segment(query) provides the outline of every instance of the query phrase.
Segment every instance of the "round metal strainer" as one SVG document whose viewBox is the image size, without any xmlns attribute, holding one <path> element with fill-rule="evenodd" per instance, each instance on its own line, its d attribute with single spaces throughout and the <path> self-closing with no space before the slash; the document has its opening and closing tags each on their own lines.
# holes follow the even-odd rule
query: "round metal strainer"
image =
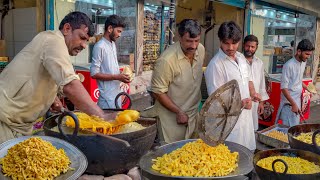
<svg viewBox="0 0 320 180">
<path fill-rule="evenodd" d="M 214 146 L 224 142 L 224 141 L 228 136 L 234 127 L 238 120 L 240 114 L 242 110 L 241 107 L 242 106 L 241 97 L 240 93 L 239 86 L 236 80 L 231 80 L 219 88 L 212 94 L 208 97 L 203 106 L 200 112 L 199 121 L 199 135 L 202 140 L 209 145 Z"/>
</svg>

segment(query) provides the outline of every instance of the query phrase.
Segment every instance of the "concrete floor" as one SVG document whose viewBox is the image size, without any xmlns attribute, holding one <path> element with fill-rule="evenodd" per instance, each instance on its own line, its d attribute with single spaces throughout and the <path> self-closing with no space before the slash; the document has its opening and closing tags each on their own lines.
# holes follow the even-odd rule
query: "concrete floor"
<svg viewBox="0 0 320 180">
<path fill-rule="evenodd" d="M 312 104 L 311 108 L 310 109 L 310 116 L 308 120 L 308 123 L 320 123 L 320 104 Z"/>
</svg>

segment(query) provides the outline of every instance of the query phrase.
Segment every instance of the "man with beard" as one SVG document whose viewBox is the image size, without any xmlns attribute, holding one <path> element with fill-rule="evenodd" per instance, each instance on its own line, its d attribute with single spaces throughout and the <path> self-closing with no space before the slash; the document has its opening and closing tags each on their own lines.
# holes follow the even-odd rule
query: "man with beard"
<svg viewBox="0 0 320 180">
<path fill-rule="evenodd" d="M 299 42 L 295 56 L 284 64 L 282 71 L 281 82 L 281 99 L 276 120 L 276 124 L 278 122 L 278 118 L 282 120 L 283 124 L 290 126 L 298 125 L 300 121 L 301 107 L 301 98 L 302 88 L 308 89 L 307 87 L 302 81 L 307 59 L 309 59 L 312 54 L 314 47 L 310 40 L 304 39 Z"/>
<path fill-rule="evenodd" d="M 269 99 L 269 97 L 266 91 L 265 84 L 264 68 L 262 60 L 255 56 L 254 55 L 258 47 L 258 38 L 253 35 L 249 35 L 245 37 L 244 42 L 244 55 L 249 65 L 252 76 L 253 85 L 256 92 L 261 95 L 261 101 L 259 102 L 253 102 L 252 107 L 252 113 L 254 129 L 256 132 L 258 129 L 258 115 L 259 115 L 263 114 L 264 110 L 264 101 L 268 99 Z"/>
<path fill-rule="evenodd" d="M 94 33 L 94 27 L 88 16 L 81 12 L 72 12 L 64 17 L 59 26 L 59 30 L 41 32 L 32 39 L 13 59 L 0 74 L 0 143 L 19 136 L 32 134 L 33 124 L 39 117 L 43 117 L 51 105 L 54 110 L 61 110 L 61 106 L 57 106 L 59 101 L 53 104 L 58 92 L 62 93 L 79 109 L 85 113 L 102 117 L 105 116 L 103 111 L 94 103 L 77 76 L 70 61 L 70 56 L 75 56 L 85 48 L 89 39 Z"/>
<path fill-rule="evenodd" d="M 191 19 L 183 19 L 179 25 L 178 31 L 180 40 L 164 51 L 156 62 L 151 81 L 151 89 L 156 100 L 155 104 L 152 110 L 159 118 L 159 139 L 168 143 L 190 138 L 195 129 L 196 119 L 198 112 L 198 108 L 201 98 L 201 94 L 200 90 L 202 75 L 202 67 L 205 55 L 204 46 L 200 42 L 201 27 L 198 21 Z"/>
<path fill-rule="evenodd" d="M 239 52 L 237 50 L 241 39 L 242 33 L 239 26 L 235 22 L 231 21 L 229 22 L 224 22 L 219 28 L 218 32 L 218 36 L 220 40 L 220 47 L 219 51 L 213 58 L 210 62 L 206 69 L 205 75 L 208 94 L 211 95 L 213 92 L 226 83 L 234 79 L 238 82 L 240 90 L 241 97 L 244 108 L 240 115 L 238 120 L 235 126 L 226 140 L 240 144 L 244 146 L 253 151 L 256 147 L 255 139 L 252 116 L 251 108 L 252 104 L 251 97 L 254 100 L 260 100 L 258 96 L 254 91 L 252 80 L 252 76 L 250 72 L 249 67 L 244 56 Z"/>
<path fill-rule="evenodd" d="M 120 82 L 129 83 L 130 79 L 129 75 L 123 74 L 120 73 L 117 56 L 115 41 L 120 37 L 122 32 L 125 25 L 122 18 L 116 15 L 111 15 L 106 19 L 105 24 L 105 30 L 104 35 L 101 40 L 96 43 L 93 49 L 92 56 L 92 61 L 90 69 L 91 77 L 97 80 L 99 90 L 100 94 L 98 101 L 98 106 L 104 109 L 115 108 L 115 99 L 117 95 L 121 92 L 120 87 Z"/>
</svg>

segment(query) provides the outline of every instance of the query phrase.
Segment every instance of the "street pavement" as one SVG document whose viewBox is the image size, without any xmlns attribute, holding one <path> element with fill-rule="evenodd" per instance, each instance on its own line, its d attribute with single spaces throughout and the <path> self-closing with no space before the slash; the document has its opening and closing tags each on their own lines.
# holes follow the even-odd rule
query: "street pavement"
<svg viewBox="0 0 320 180">
<path fill-rule="evenodd" d="M 307 122 L 310 123 L 320 123 L 320 104 L 318 104 L 312 103 L 310 110 L 310 116 Z"/>
</svg>

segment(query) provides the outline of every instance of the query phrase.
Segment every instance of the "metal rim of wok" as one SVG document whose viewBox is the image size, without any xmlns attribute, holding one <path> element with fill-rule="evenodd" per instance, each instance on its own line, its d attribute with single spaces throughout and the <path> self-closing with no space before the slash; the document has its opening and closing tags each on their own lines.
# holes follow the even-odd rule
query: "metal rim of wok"
<svg viewBox="0 0 320 180">
<path fill-rule="evenodd" d="M 316 141 L 316 135 L 320 133 L 320 124 L 302 124 L 294 126 L 293 126 L 288 129 L 288 137 L 289 143 L 291 148 L 305 150 L 310 151 L 316 153 L 320 155 L 320 144 L 317 144 Z M 299 140 L 295 138 L 297 136 L 301 134 L 302 133 L 310 133 L 308 132 L 313 132 L 312 137 L 312 144 L 309 144 Z"/>
<path fill-rule="evenodd" d="M 272 167 L 274 170 L 274 164 L 278 161 L 283 162 L 281 163 L 285 165 L 285 169 L 283 173 L 280 173 L 266 169 L 263 168 L 257 165 L 257 162 L 262 159 L 265 158 L 273 156 L 281 156 L 298 157 L 313 162 L 318 165 L 320 165 L 320 157 L 318 154 L 308 151 L 297 149 L 273 149 L 269 150 L 266 150 L 257 152 L 254 156 L 253 159 L 253 163 L 256 173 L 257 173 L 261 180 L 266 179 L 275 179 L 292 178 L 303 177 L 307 179 L 311 178 L 320 177 L 320 173 L 308 174 L 288 174 L 286 170 L 290 167 L 289 166 L 286 162 L 280 159 L 277 159 L 272 162 Z"/>
<path fill-rule="evenodd" d="M 0 158 L 3 158 L 7 153 L 8 149 L 17 144 L 32 137 L 38 137 L 42 139 L 51 143 L 52 143 L 52 145 L 58 149 L 64 149 L 67 155 L 71 162 L 70 167 L 75 169 L 73 170 L 69 170 L 65 173 L 60 174 L 58 177 L 54 178 L 56 180 L 74 180 L 78 178 L 84 173 L 87 168 L 88 164 L 88 161 L 86 157 L 78 148 L 71 144 L 63 140 L 56 138 L 48 136 L 24 136 L 9 140 L 5 142 L 0 145 Z M 0 171 L 0 179 L 4 180 L 8 179 L 9 180 L 12 178 L 6 177 L 5 177 L 1 169 Z"/>
<path fill-rule="evenodd" d="M 155 158 L 160 157 L 165 154 L 182 147 L 184 145 L 189 142 L 192 142 L 198 140 L 196 139 L 187 139 L 189 140 L 185 140 L 179 141 L 161 146 L 158 148 L 152 151 L 150 151 L 146 154 L 142 156 L 139 162 L 139 165 L 142 171 L 142 175 L 148 178 L 157 179 L 173 179 L 171 178 L 180 179 L 215 179 L 228 178 L 232 178 L 243 175 L 247 175 L 249 173 L 253 170 L 252 159 L 253 159 L 253 155 L 251 151 L 245 147 L 239 144 L 231 142 L 225 141 L 225 145 L 229 148 L 231 152 L 235 152 L 235 151 L 239 153 L 238 166 L 235 170 L 235 171 L 226 176 L 214 177 L 198 177 L 176 176 L 171 176 L 163 174 L 157 171 L 152 169 L 152 163 L 153 165 L 152 159 L 157 159 Z"/>
<path fill-rule="evenodd" d="M 220 87 L 208 97 L 203 106 L 199 114 L 200 130 L 199 135 L 202 140 L 209 145 L 214 146 L 224 142 L 236 124 L 240 115 L 242 111 L 241 106 L 242 105 L 240 91 L 238 83 L 236 80 L 231 80 Z"/>
</svg>

